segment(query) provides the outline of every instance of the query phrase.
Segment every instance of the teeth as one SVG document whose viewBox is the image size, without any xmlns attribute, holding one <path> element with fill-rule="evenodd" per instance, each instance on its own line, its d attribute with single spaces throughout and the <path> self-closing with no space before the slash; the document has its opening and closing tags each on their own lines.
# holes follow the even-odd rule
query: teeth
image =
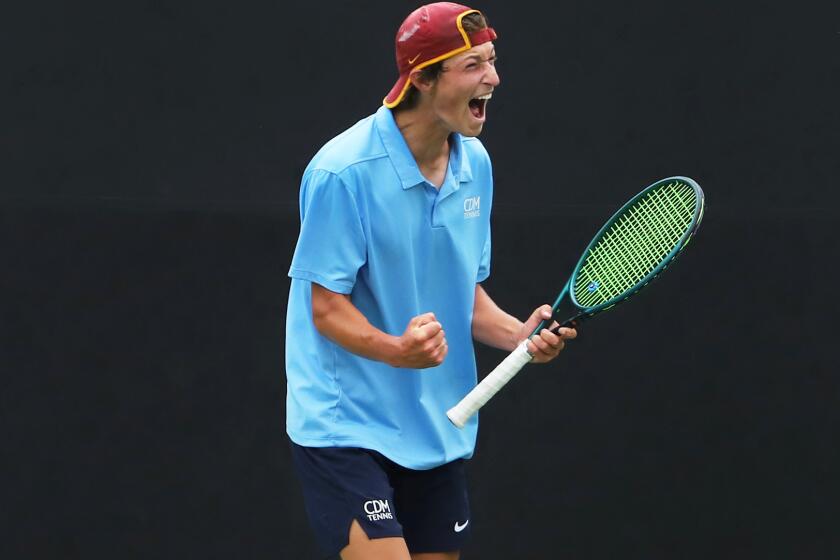
<svg viewBox="0 0 840 560">
<path fill-rule="evenodd" d="M 483 100 L 487 100 L 491 99 L 492 95 L 492 93 L 485 94 L 487 95 L 477 97 L 474 99 Z"/>
</svg>

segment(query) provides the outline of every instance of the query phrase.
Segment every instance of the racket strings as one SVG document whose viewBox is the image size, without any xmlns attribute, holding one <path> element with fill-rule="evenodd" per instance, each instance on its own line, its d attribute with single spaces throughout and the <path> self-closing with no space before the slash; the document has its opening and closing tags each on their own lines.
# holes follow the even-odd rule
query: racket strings
<svg viewBox="0 0 840 560">
<path fill-rule="evenodd" d="M 672 196 L 663 196 L 663 193 L 671 194 L 665 188 L 650 192 L 644 203 L 635 205 L 619 224 L 611 229 L 607 243 L 612 243 L 617 250 L 615 254 L 605 251 L 605 261 L 624 274 L 618 286 L 613 285 L 616 290 L 623 291 L 642 279 L 654 269 L 671 250 L 675 241 L 682 237 L 682 233 L 690 222 L 690 214 L 678 212 Z M 639 243 L 640 239 L 647 243 Z"/>
<path fill-rule="evenodd" d="M 680 213 L 674 214 L 676 208 L 672 197 L 662 197 L 664 188 L 651 193 L 639 204 L 635 205 L 612 227 L 600 244 L 602 259 L 592 259 L 593 269 L 606 279 L 607 289 L 601 295 L 611 293 L 617 295 L 642 279 L 670 252 L 673 243 L 667 243 L 668 233 L 681 237 L 681 232 L 677 232 L 669 221 L 655 211 L 667 211 L 671 220 L 680 220 Z M 684 214 L 683 224 L 689 223 L 691 219 Z M 607 251 L 612 246 L 616 252 Z M 639 243 L 640 238 L 648 243 Z"/>
<path fill-rule="evenodd" d="M 617 219 L 590 251 L 575 280 L 575 298 L 581 307 L 591 307 L 602 304 L 622 294 L 639 283 L 660 265 L 662 261 L 671 254 L 691 224 L 697 201 L 694 189 L 683 183 L 675 182 L 649 192 Z"/>
<path fill-rule="evenodd" d="M 581 274 L 581 280 L 589 280 L 590 274 L 598 279 L 588 282 L 580 281 L 579 286 L 587 285 L 587 292 L 582 292 L 580 303 L 587 307 L 604 302 L 621 293 L 644 277 L 654 263 L 651 252 L 642 252 L 637 245 L 627 243 L 626 238 L 619 235 L 614 231 L 605 237 L 591 261 L 591 266 Z M 623 229 L 637 236 L 641 235 L 638 212 L 633 212 L 618 223 Z M 612 251 L 604 250 L 606 245 Z"/>
</svg>

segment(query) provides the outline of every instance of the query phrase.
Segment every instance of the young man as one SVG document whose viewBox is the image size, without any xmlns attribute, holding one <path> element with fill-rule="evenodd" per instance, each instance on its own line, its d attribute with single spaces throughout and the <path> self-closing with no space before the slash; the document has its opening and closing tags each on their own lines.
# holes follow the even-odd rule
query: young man
<svg viewBox="0 0 840 560">
<path fill-rule="evenodd" d="M 499 83 L 492 40 L 497 37 L 480 12 L 453 3 L 435 3 L 418 8 L 402 23 L 395 41 L 400 77 L 378 111 L 327 143 L 304 171 L 300 196 L 301 231 L 290 271 L 292 281 L 287 316 L 287 428 L 311 523 L 325 552 L 349 560 L 455 560 L 471 529 L 463 462 L 473 454 L 478 424 L 474 417 L 462 431 L 452 426 L 444 413 L 477 383 L 473 339 L 510 352 L 550 313 L 550 305 L 540 306 L 524 323 L 499 309 L 479 284 L 489 276 L 492 179 L 489 157 L 477 137 L 485 123 L 487 103 Z M 558 337 L 545 329 L 528 343 L 535 362 L 551 361 L 576 332 L 562 328 Z"/>
</svg>

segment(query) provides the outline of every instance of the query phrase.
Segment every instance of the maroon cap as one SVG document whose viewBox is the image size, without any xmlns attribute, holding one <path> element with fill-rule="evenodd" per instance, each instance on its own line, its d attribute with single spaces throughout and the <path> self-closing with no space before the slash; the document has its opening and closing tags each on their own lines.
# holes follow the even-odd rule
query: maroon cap
<svg viewBox="0 0 840 560">
<path fill-rule="evenodd" d="M 404 98 L 410 84 L 409 75 L 412 70 L 425 67 L 470 49 L 475 46 L 494 40 L 497 36 L 494 30 L 489 27 L 473 33 L 468 33 L 463 29 L 462 20 L 467 14 L 480 12 L 462 5 L 449 2 L 439 2 L 422 6 L 410 14 L 404 21 L 398 30 L 395 43 L 397 64 L 400 74 L 399 78 L 384 100 L 384 104 L 389 108 L 396 107 Z"/>
</svg>

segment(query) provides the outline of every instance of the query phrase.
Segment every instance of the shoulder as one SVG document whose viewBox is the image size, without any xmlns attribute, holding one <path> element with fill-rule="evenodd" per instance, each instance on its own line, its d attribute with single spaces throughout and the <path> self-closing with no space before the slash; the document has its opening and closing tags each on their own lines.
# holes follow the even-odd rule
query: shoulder
<svg viewBox="0 0 840 560">
<path fill-rule="evenodd" d="M 329 141 L 317 152 L 305 170 L 304 175 L 308 175 L 315 171 L 319 171 L 337 175 L 341 175 L 346 169 L 371 160 L 387 157 L 386 151 L 376 130 L 373 115 L 361 120 L 351 127 Z"/>
<path fill-rule="evenodd" d="M 474 178 L 480 182 L 492 185 L 492 178 L 493 174 L 491 160 L 488 152 L 480 140 L 474 137 L 462 137 L 462 148 L 464 157 L 468 163 Z"/>
<path fill-rule="evenodd" d="M 485 160 L 489 163 L 490 159 L 489 154 L 481 141 L 476 137 L 462 137 L 462 145 L 466 153 L 472 158 Z"/>
</svg>

